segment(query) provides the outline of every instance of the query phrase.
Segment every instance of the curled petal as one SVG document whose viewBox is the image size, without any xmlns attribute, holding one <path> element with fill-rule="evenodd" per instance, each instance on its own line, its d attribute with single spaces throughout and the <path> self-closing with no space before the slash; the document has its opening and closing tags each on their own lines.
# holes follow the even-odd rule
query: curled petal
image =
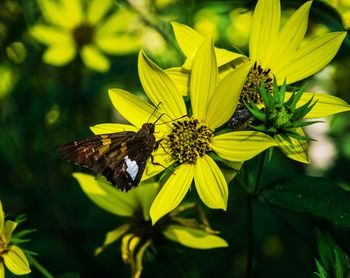
<svg viewBox="0 0 350 278">
<path fill-rule="evenodd" d="M 169 239 L 177 242 L 183 245 L 191 248 L 200 249 L 208 249 L 224 247 L 228 247 L 228 243 L 225 240 L 218 236 L 210 234 L 202 230 L 186 227 L 178 225 L 169 225 L 163 233 L 165 237 Z"/>
<path fill-rule="evenodd" d="M 18 275 L 22 275 L 27 274 L 31 272 L 28 261 L 23 251 L 18 247 L 14 245 L 12 245 L 6 250 L 8 251 L 4 254 L 2 256 L 5 265 L 13 274 Z"/>
</svg>

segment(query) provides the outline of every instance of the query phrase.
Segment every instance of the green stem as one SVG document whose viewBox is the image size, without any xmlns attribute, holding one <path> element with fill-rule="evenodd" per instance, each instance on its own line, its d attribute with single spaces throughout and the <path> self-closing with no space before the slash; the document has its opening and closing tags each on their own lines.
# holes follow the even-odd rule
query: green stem
<svg viewBox="0 0 350 278">
<path fill-rule="evenodd" d="M 262 154 L 261 159 L 259 164 L 259 168 L 258 170 L 256 182 L 253 193 L 254 193 L 255 196 L 257 192 L 258 194 L 258 189 L 260 185 L 263 173 L 265 163 L 266 159 L 266 152 L 265 150 Z"/>
<path fill-rule="evenodd" d="M 248 278 L 252 277 L 252 272 L 253 252 L 253 196 L 249 195 L 248 196 L 248 232 L 247 236 L 248 240 L 247 253 L 247 259 L 246 274 L 246 278 Z"/>
<path fill-rule="evenodd" d="M 246 274 L 246 278 L 248 278 L 252 277 L 253 252 L 253 201 L 257 194 L 261 181 L 263 173 L 265 163 L 266 159 L 266 151 L 264 151 L 261 156 L 256 181 L 253 190 L 252 194 L 248 194 L 248 233 L 247 238 L 248 236 L 247 253 L 247 261 Z"/>
<path fill-rule="evenodd" d="M 35 267 L 43 276 L 43 277 L 50 278 L 54 278 L 54 276 L 48 272 L 49 271 L 45 269 L 33 256 L 29 255 L 28 256 L 29 262 L 31 266 Z"/>
</svg>

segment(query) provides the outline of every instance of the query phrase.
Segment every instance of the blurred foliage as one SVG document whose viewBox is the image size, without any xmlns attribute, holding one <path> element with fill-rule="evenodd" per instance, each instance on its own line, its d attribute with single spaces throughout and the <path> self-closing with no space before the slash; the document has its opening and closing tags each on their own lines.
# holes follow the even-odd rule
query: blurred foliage
<svg viewBox="0 0 350 278">
<path fill-rule="evenodd" d="M 111 68 L 109 72 L 101 74 L 86 69 L 79 58 L 64 67 L 54 67 L 44 64 L 41 58 L 44 48 L 30 36 L 28 31 L 40 18 L 39 6 L 35 0 L 0 0 L 0 145 L 1 199 L 6 211 L 14 215 L 25 213 L 28 219 L 22 227 L 37 230 L 23 247 L 39 254 L 36 258 L 55 277 L 67 278 L 84 277 L 129 277 L 129 269 L 121 262 L 119 246 L 115 245 L 98 257 L 94 257 L 94 250 L 103 240 L 105 232 L 124 222 L 91 204 L 70 174 L 78 168 L 62 160 L 57 153 L 57 147 L 62 143 L 91 134 L 88 127 L 99 123 L 122 121 L 119 115 L 115 114 L 107 95 L 108 88 L 121 88 L 142 96 L 137 70 L 137 53 L 125 56 L 110 56 Z M 254 252 L 253 269 L 254 277 L 315 277 L 314 272 L 320 272 L 320 264 L 325 271 L 333 271 L 323 260 L 331 260 L 318 251 L 317 245 L 338 244 L 336 254 L 330 254 L 335 265 L 339 259 L 333 259 L 340 251 L 350 253 L 349 230 L 336 223 L 304 213 L 316 214 L 312 206 L 327 211 L 329 204 L 325 201 L 313 205 L 308 198 L 300 210 L 301 215 L 291 211 L 269 207 L 268 202 L 280 207 L 286 201 L 273 199 L 266 186 L 264 200 L 253 203 L 254 225 Z M 145 47 L 150 56 L 162 67 L 181 65 L 184 58 L 175 44 L 169 21 L 174 20 L 193 26 L 199 30 L 212 30 L 218 45 L 230 48 L 236 39 L 243 42 L 234 44 L 246 51 L 245 38 L 236 37 L 235 32 L 243 27 L 236 22 L 249 19 L 249 9 L 254 7 L 255 1 L 236 1 L 166 0 L 134 1 L 118 3 L 137 12 L 142 23 L 150 29 L 153 35 L 145 38 Z M 244 277 L 247 257 L 247 233 L 248 225 L 247 194 L 235 179 L 231 184 L 228 212 L 208 210 L 207 215 L 212 224 L 231 245 L 226 249 L 199 251 L 168 243 L 145 255 L 144 277 Z M 350 127 L 349 114 L 334 116 L 329 133 L 338 152 L 332 167 L 321 173 L 336 183 L 340 183 L 347 189 L 350 185 Z M 327 1 L 314 1 L 309 25 L 310 35 L 322 24 L 329 30 L 344 30 L 349 27 L 343 17 L 349 9 L 329 5 Z M 336 71 L 330 92 L 350 102 L 350 38 L 349 33 L 333 64 Z M 297 178 L 306 172 L 306 167 L 288 160 L 276 151 L 269 162 L 262 179 L 262 184 L 267 185 L 292 177 Z M 316 187 L 310 188 L 309 197 L 318 194 L 327 199 L 327 181 Z M 282 1 L 282 7 L 287 11 L 300 6 L 305 1 Z M 314 224 L 327 232 L 325 238 L 332 236 L 334 240 L 321 240 L 320 231 L 316 241 L 313 228 Z M 329 213 L 339 205 L 349 211 L 349 204 L 335 201 Z M 250 168 L 257 170 L 259 157 L 247 163 Z M 32 277 L 40 277 L 38 270 L 33 267 Z M 307 180 L 301 180 L 298 187 L 307 186 Z M 246 173 L 242 171 L 241 175 L 247 174 L 253 180 L 255 172 Z M 196 195 L 192 192 L 186 199 L 194 199 Z M 234 8 L 239 8 L 242 13 L 234 13 Z"/>
</svg>

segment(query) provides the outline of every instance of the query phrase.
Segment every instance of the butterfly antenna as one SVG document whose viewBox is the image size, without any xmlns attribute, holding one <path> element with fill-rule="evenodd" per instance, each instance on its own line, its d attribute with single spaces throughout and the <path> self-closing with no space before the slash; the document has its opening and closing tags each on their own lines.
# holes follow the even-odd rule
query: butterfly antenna
<svg viewBox="0 0 350 278">
<path fill-rule="evenodd" d="M 160 106 L 162 102 L 159 102 L 152 113 L 147 121 L 147 123 L 149 123 L 151 119 L 159 108 L 159 106 Z M 157 121 L 159 119 L 158 117 Z"/>
<path fill-rule="evenodd" d="M 168 116 L 168 118 L 172 119 L 169 121 L 158 124 L 159 125 L 165 124 L 176 121 L 177 120 L 181 119 L 187 116 L 188 115 L 184 115 L 180 117 L 173 119 L 168 115 L 166 113 L 162 113 L 164 114 L 161 114 L 159 118 L 158 118 L 154 124 L 164 115 Z"/>
</svg>

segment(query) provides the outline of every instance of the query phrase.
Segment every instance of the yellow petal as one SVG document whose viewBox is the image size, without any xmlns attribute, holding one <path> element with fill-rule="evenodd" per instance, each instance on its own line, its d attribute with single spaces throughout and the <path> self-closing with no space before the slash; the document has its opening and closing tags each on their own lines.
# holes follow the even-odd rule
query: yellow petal
<svg viewBox="0 0 350 278">
<path fill-rule="evenodd" d="M 68 21 L 70 26 L 76 26 L 83 22 L 85 20 L 83 16 L 82 3 L 83 5 L 82 1 L 78 0 L 73 1 L 71 0 L 60 0 L 63 10 L 61 10 L 61 16 L 64 17 L 65 21 Z"/>
<path fill-rule="evenodd" d="M 174 83 L 166 73 L 155 64 L 147 57 L 142 50 L 139 54 L 138 68 L 140 80 L 145 91 L 148 96 L 155 105 L 161 104 L 158 109 L 160 110 L 168 115 L 172 119 L 178 118 L 187 114 L 186 108 L 185 104 L 181 95 L 178 91 Z"/>
<path fill-rule="evenodd" d="M 118 112 L 128 121 L 139 129 L 141 128 L 143 124 L 149 122 L 151 114 L 153 114 L 155 119 L 160 116 L 157 110 L 155 114 L 155 107 L 154 107 L 138 97 L 126 91 L 119 89 L 109 89 L 109 96 L 113 105 Z M 159 125 L 159 130 L 166 125 Z"/>
<path fill-rule="evenodd" d="M 137 132 L 139 129 L 131 125 L 123 124 L 116 124 L 111 123 L 107 124 L 100 124 L 90 127 L 90 128 L 94 134 L 98 135 L 99 134 L 106 134 L 119 132 L 128 131 L 132 131 Z"/>
<path fill-rule="evenodd" d="M 132 265 L 134 264 L 134 259 L 133 254 L 135 250 L 136 247 L 140 241 L 141 240 L 139 236 L 130 233 L 124 236 L 123 235 L 121 247 L 122 253 L 122 258 L 124 262 L 124 263 L 128 263 Z"/>
<path fill-rule="evenodd" d="M 109 61 L 100 51 L 97 47 L 90 45 L 84 46 L 81 52 L 81 56 L 84 63 L 87 67 L 98 72 L 99 72 L 103 73 L 108 71 L 110 67 L 110 65 Z"/>
<path fill-rule="evenodd" d="M 98 26 L 98 31 L 97 29 L 98 34 L 102 35 L 103 34 L 110 34 L 118 32 L 120 33 L 124 32 L 128 32 L 128 25 L 134 25 L 137 19 L 136 15 L 131 11 L 129 9 L 123 8 L 120 4 L 119 7 L 118 11 L 114 13 Z M 96 0 L 96 3 L 100 1 Z"/>
<path fill-rule="evenodd" d="M 22 275 L 27 274 L 31 272 L 28 261 L 25 255 L 21 249 L 14 245 L 12 245 L 6 250 L 8 251 L 4 254 L 2 256 L 5 265 L 13 274 L 18 275 Z"/>
<path fill-rule="evenodd" d="M 350 105 L 340 98 L 327 94 L 320 93 L 304 92 L 301 98 L 297 104 L 297 107 L 301 106 L 307 102 L 313 97 L 313 101 L 317 101 L 315 105 L 311 111 L 305 116 L 306 119 L 326 117 L 332 115 L 342 112 L 350 110 Z M 286 91 L 286 99 L 290 98 L 292 93 Z"/>
<path fill-rule="evenodd" d="M 304 4 L 292 15 L 284 26 L 277 39 L 273 50 L 270 50 L 274 53 L 271 58 L 271 62 L 266 61 L 266 66 L 272 70 L 272 72 L 276 72 L 274 70 L 281 62 L 286 57 L 296 50 L 298 48 L 304 37 L 307 29 L 309 12 L 312 2 L 313 1 L 309 1 Z M 295 27 L 298 26 L 298 28 Z"/>
<path fill-rule="evenodd" d="M 172 79 L 177 88 L 179 93 L 183 96 L 187 96 L 189 95 L 190 81 L 190 71 L 185 70 L 181 67 L 173 67 L 175 68 L 170 68 L 165 70 L 166 74 Z"/>
<path fill-rule="evenodd" d="M 9 220 L 8 219 L 5 223 L 4 230 L 4 236 L 6 241 L 9 242 L 10 242 L 10 240 L 12 236 L 12 234 L 15 229 L 17 225 L 17 223 Z"/>
<path fill-rule="evenodd" d="M 130 226 L 129 224 L 124 224 L 113 230 L 106 233 L 105 239 L 102 246 L 98 247 L 95 251 L 95 255 L 99 255 L 107 246 L 115 242 L 116 241 L 124 234 L 129 230 Z"/>
<path fill-rule="evenodd" d="M 226 123 L 233 114 L 236 109 L 237 104 L 244 84 L 249 71 L 251 67 L 251 63 L 246 63 L 246 64 L 235 69 L 228 74 L 226 76 L 218 85 L 207 106 L 206 119 L 205 118 L 206 123 L 210 128 L 214 129 Z"/>
<path fill-rule="evenodd" d="M 3 233 L 5 221 L 5 215 L 3 209 L 2 203 L 0 199 L 0 233 Z"/>
<path fill-rule="evenodd" d="M 149 240 L 142 245 L 138 251 L 138 252 L 136 256 L 135 268 L 133 272 L 133 278 L 139 278 L 141 275 L 143 267 L 142 264 L 143 257 L 144 253 L 149 246 L 150 246 L 152 242 L 153 241 Z"/>
<path fill-rule="evenodd" d="M 157 150 L 156 150 L 152 153 L 154 164 L 151 162 L 151 158 L 148 159 L 146 163 L 146 167 L 141 180 L 146 180 L 158 174 L 163 171 L 172 164 L 174 163 L 174 161 L 170 155 L 164 150 L 162 146 L 159 146 Z"/>
<path fill-rule="evenodd" d="M 294 53 L 280 63 L 278 65 L 274 70 L 278 84 L 283 83 L 284 79 L 287 78 L 287 85 L 303 79 L 319 71 L 331 61 L 336 54 L 342 43 L 346 35 L 346 32 L 333 32 L 331 33 L 323 34 L 308 42 L 303 45 Z"/>
<path fill-rule="evenodd" d="M 62 16 L 62 6 L 57 1 L 49 0 L 39 0 L 38 2 L 43 15 L 47 22 L 56 25 L 67 28 L 73 28 L 74 26 L 70 20 L 66 20 L 66 16 Z"/>
<path fill-rule="evenodd" d="M 0 278 L 5 278 L 5 268 L 3 263 L 1 261 L 0 263 Z"/>
<path fill-rule="evenodd" d="M 106 34 L 108 35 L 101 36 L 97 36 L 95 40 L 95 41 L 99 48 L 105 52 L 106 53 L 114 55 L 126 55 L 128 54 L 137 52 L 141 47 L 141 42 L 139 38 L 131 35 L 114 35 Z"/>
<path fill-rule="evenodd" d="M 294 138 L 290 138 L 290 142 L 280 135 L 275 135 L 275 139 L 278 144 L 278 146 L 285 155 L 291 159 L 304 163 L 308 164 L 310 162 L 308 154 L 308 144 L 306 140 L 299 140 Z M 298 133 L 303 136 L 305 136 L 302 130 L 298 128 Z"/>
<path fill-rule="evenodd" d="M 183 245 L 191 248 L 200 249 L 208 249 L 224 247 L 228 247 L 228 243 L 225 240 L 218 236 L 210 234 L 202 230 L 187 227 L 176 225 L 169 225 L 165 231 L 164 229 L 163 235 L 170 240 L 175 241 Z"/>
<path fill-rule="evenodd" d="M 153 201 L 155 198 L 158 192 L 159 188 L 159 183 L 157 182 L 152 181 L 148 182 L 142 182 L 134 192 L 135 193 L 135 197 L 140 205 L 141 205 L 144 218 L 145 221 L 149 221 L 150 219 L 149 211 Z"/>
<path fill-rule="evenodd" d="M 42 24 L 37 24 L 30 29 L 30 34 L 37 40 L 42 43 L 47 45 L 54 44 L 64 44 L 72 42 L 70 33 L 62 29 L 57 28 Z"/>
<path fill-rule="evenodd" d="M 178 206 L 185 196 L 190 186 L 193 179 L 194 169 L 193 165 L 189 164 L 182 164 L 174 171 L 164 185 L 158 194 L 153 203 L 150 210 L 150 214 L 153 225 L 162 217 L 174 209 Z"/>
<path fill-rule="evenodd" d="M 221 157 L 227 160 L 234 161 L 244 161 L 248 160 L 252 158 L 261 152 L 270 147 L 276 146 L 276 142 L 269 136 L 265 134 L 260 132 L 250 131 L 235 131 L 216 136 L 212 140 L 210 145 L 213 150 Z"/>
<path fill-rule="evenodd" d="M 92 0 L 88 2 L 87 18 L 88 22 L 92 24 L 95 24 L 101 20 L 107 12 L 112 6 L 113 4 L 111 0 Z"/>
<path fill-rule="evenodd" d="M 96 180 L 94 176 L 82 173 L 73 173 L 73 177 L 78 181 L 81 188 L 84 192 L 96 205 L 109 212 L 116 215 L 123 216 L 131 216 L 134 212 L 138 205 L 133 194 L 128 194 L 124 192 L 120 191 L 109 183 L 102 180 L 102 178 L 97 179 Z"/>
<path fill-rule="evenodd" d="M 265 68 L 265 62 L 268 61 L 273 54 L 271 50 L 273 47 L 277 35 L 279 30 L 280 20 L 280 0 L 259 0 L 255 8 L 253 16 L 253 20 L 250 37 L 249 44 L 249 55 L 253 61 L 258 61 Z"/>
<path fill-rule="evenodd" d="M 190 70 L 192 65 L 193 59 L 199 47 L 204 41 L 204 37 L 198 33 L 198 32 L 187 26 L 176 22 L 171 22 L 175 35 L 178 44 L 185 55 L 188 58 L 183 66 L 185 69 Z M 219 67 L 236 59 L 243 55 L 239 54 L 225 50 L 226 49 L 215 48 L 215 52 L 217 61 Z"/>
<path fill-rule="evenodd" d="M 227 206 L 228 193 L 228 189 L 226 181 L 224 176 L 220 169 L 213 159 L 207 155 L 205 155 L 201 158 L 197 159 L 194 169 L 194 179 L 196 188 L 199 195 L 201 199 L 207 207 L 226 210 Z"/>
<path fill-rule="evenodd" d="M 195 57 L 193 61 L 190 84 L 190 93 L 192 109 L 193 117 L 200 120 L 205 121 L 206 113 L 207 106 L 210 99 L 214 92 L 217 83 L 218 75 L 217 67 L 213 44 L 211 38 L 207 38 L 199 47 Z"/>
<path fill-rule="evenodd" d="M 76 48 L 74 44 L 63 44 L 59 43 L 61 44 L 56 44 L 52 45 L 44 52 L 43 57 L 43 61 L 48 64 L 56 66 L 61 66 L 65 65 L 71 61 L 72 61 L 76 54 Z"/>
</svg>

